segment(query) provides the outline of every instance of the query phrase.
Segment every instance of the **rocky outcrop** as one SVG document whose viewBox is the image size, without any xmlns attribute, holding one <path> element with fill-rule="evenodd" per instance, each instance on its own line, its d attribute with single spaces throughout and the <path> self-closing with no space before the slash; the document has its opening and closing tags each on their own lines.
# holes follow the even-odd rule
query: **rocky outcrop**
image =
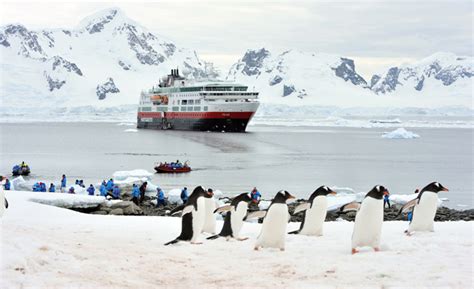
<svg viewBox="0 0 474 289">
<path fill-rule="evenodd" d="M 366 87 L 367 83 L 364 78 L 357 73 L 356 74 L 354 62 L 352 59 L 345 58 L 341 58 L 341 63 L 338 67 L 332 68 L 335 72 L 336 76 L 340 77 L 346 81 L 350 81 L 352 84 L 357 85 L 362 85 Z"/>
<path fill-rule="evenodd" d="M 54 56 L 53 59 L 52 66 L 52 70 L 56 70 L 58 67 L 62 67 L 63 68 L 67 71 L 69 72 L 73 72 L 80 76 L 83 76 L 82 72 L 75 63 L 70 62 L 59 56 Z"/>
<path fill-rule="evenodd" d="M 112 78 L 108 78 L 108 80 L 104 83 L 100 85 L 97 85 L 96 92 L 97 97 L 98 95 L 99 100 L 101 100 L 105 99 L 108 93 L 117 93 L 121 91 L 116 87 L 116 86 Z"/>
<path fill-rule="evenodd" d="M 52 79 L 45 71 L 44 74 L 46 78 L 48 84 L 49 90 L 50 91 L 52 92 L 53 90 L 58 89 L 58 90 L 67 82 L 64 80 Z"/>
<path fill-rule="evenodd" d="M 292 85 L 284 85 L 283 88 L 283 97 L 285 97 L 291 94 L 296 91 L 295 87 Z"/>
</svg>

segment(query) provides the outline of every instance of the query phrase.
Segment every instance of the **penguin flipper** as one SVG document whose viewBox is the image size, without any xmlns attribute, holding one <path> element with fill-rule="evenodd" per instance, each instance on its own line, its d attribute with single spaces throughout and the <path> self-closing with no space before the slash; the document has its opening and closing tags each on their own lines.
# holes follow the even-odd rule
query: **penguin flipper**
<svg viewBox="0 0 474 289">
<path fill-rule="evenodd" d="M 226 206 L 222 206 L 216 209 L 216 211 L 215 209 L 213 213 L 215 214 L 216 213 L 220 213 L 227 212 L 233 209 L 231 208 L 234 206 L 228 205 L 224 205 Z"/>
<path fill-rule="evenodd" d="M 297 206 L 296 207 L 293 213 L 293 215 L 294 215 L 302 211 L 308 210 L 310 208 L 311 204 L 307 202 L 305 202 Z"/>
<path fill-rule="evenodd" d="M 406 213 L 410 210 L 417 204 L 418 200 L 417 198 L 414 199 L 408 202 L 402 207 L 398 213 L 399 216 L 402 213 Z"/>
<path fill-rule="evenodd" d="M 176 207 L 169 212 L 169 215 L 173 215 L 177 214 L 183 210 L 185 206 L 184 204 L 181 205 Z"/>
<path fill-rule="evenodd" d="M 179 238 L 175 239 L 164 244 L 164 246 L 166 246 L 177 243 L 178 241 L 179 243 L 179 239 L 177 239 Z"/>
<path fill-rule="evenodd" d="M 205 238 L 208 240 L 214 240 L 220 237 L 219 235 L 214 235 L 209 237 Z"/>
<path fill-rule="evenodd" d="M 248 213 L 246 217 L 243 219 L 246 220 L 257 218 L 261 218 L 265 217 L 265 216 L 267 212 L 265 211 L 255 211 Z"/>
<path fill-rule="evenodd" d="M 357 202 L 351 202 L 344 205 L 340 208 L 340 211 L 346 213 L 344 212 L 354 211 L 358 211 L 361 205 L 361 203 Z"/>
<path fill-rule="evenodd" d="M 5 208 L 8 208 L 9 204 L 8 205 L 8 201 L 5 197 Z"/>
</svg>

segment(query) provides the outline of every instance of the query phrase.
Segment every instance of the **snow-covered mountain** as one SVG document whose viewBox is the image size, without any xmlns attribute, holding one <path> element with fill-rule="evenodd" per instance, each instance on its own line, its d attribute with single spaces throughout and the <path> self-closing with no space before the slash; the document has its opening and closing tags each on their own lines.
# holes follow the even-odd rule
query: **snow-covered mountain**
<svg viewBox="0 0 474 289">
<path fill-rule="evenodd" d="M 262 100 L 269 103 L 300 104 L 354 106 L 415 106 L 424 107 L 429 106 L 458 105 L 471 106 L 472 98 L 472 79 L 474 68 L 472 57 L 461 57 L 448 53 L 438 53 L 415 63 L 390 68 L 387 72 L 381 75 L 374 75 L 369 82 L 358 74 L 353 60 L 336 55 L 320 53 L 310 53 L 293 50 L 274 55 L 268 50 L 264 48 L 255 50 L 248 50 L 240 60 L 232 66 L 227 76 L 227 80 L 233 80 L 248 84 L 256 90 L 260 91 Z"/>
<path fill-rule="evenodd" d="M 212 65 L 201 60 L 195 51 L 177 47 L 174 43 L 161 36 L 152 33 L 134 21 L 126 17 L 120 9 L 106 9 L 86 18 L 73 30 L 60 29 L 32 31 L 20 24 L 12 24 L 0 28 L 1 79 L 0 86 L 3 106 L 21 107 L 48 106 L 68 107 L 85 105 L 101 107 L 128 104 L 136 104 L 141 90 L 147 89 L 156 84 L 162 75 L 168 73 L 171 68 L 180 67 L 181 73 L 193 78 L 216 78 L 217 74 Z"/>
</svg>

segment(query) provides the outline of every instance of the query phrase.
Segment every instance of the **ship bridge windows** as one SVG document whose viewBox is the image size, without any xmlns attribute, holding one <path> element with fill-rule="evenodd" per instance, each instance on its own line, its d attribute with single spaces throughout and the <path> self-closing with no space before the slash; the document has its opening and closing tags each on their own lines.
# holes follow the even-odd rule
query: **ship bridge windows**
<svg viewBox="0 0 474 289">
<path fill-rule="evenodd" d="M 181 111 L 186 111 L 186 107 L 182 106 L 180 110 Z"/>
<path fill-rule="evenodd" d="M 194 106 L 194 111 L 201 111 L 201 107 L 199 106 Z"/>
<path fill-rule="evenodd" d="M 195 101 L 195 105 L 200 105 L 201 101 L 198 99 L 196 100 Z"/>
<path fill-rule="evenodd" d="M 247 88 L 249 87 L 245 86 L 236 86 L 235 88 L 234 86 L 234 91 L 247 91 Z"/>
<path fill-rule="evenodd" d="M 176 112 L 179 111 L 179 107 L 177 106 L 173 106 L 172 109 L 172 111 Z"/>
<path fill-rule="evenodd" d="M 142 107 L 141 110 L 143 112 L 151 112 L 152 108 L 150 107 Z"/>
<path fill-rule="evenodd" d="M 194 100 L 190 99 L 192 100 L 188 100 L 188 105 L 194 105 Z"/>
<path fill-rule="evenodd" d="M 186 100 L 181 100 L 181 105 L 187 105 L 188 103 L 188 101 Z"/>
<path fill-rule="evenodd" d="M 168 110 L 168 108 L 163 106 L 161 107 L 156 107 L 156 111 L 159 112 L 167 112 Z"/>
</svg>

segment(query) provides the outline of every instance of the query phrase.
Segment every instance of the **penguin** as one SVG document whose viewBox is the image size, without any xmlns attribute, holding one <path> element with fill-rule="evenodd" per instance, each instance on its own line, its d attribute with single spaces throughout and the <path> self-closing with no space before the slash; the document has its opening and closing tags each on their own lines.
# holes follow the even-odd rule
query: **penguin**
<svg viewBox="0 0 474 289">
<path fill-rule="evenodd" d="M 219 237 L 226 237 L 228 241 L 231 237 L 241 241 L 245 240 L 249 238 L 241 238 L 239 235 L 244 220 L 248 215 L 248 205 L 252 200 L 251 196 L 247 193 L 243 193 L 233 198 L 229 206 L 225 206 L 215 210 L 215 212 L 224 211 L 228 211 L 225 216 L 223 226 L 220 233 L 216 235 L 206 238 L 210 240 L 216 239 Z"/>
<path fill-rule="evenodd" d="M 296 198 L 288 192 L 281 189 L 276 195 L 272 201 L 268 209 L 263 222 L 261 232 L 257 239 L 254 249 L 258 251 L 260 247 L 269 247 L 278 248 L 282 251 L 286 250 L 285 249 L 285 241 L 286 229 L 288 221 L 288 207 L 286 203 L 287 199 L 292 199 Z"/>
<path fill-rule="evenodd" d="M 321 186 L 312 193 L 308 201 L 308 202 L 302 204 L 295 208 L 295 214 L 300 211 L 304 211 L 303 218 L 299 229 L 295 231 L 288 233 L 291 234 L 298 234 L 312 236 L 322 236 L 323 232 L 323 225 L 326 217 L 327 211 L 327 195 L 334 195 L 337 193 L 326 186 Z"/>
<path fill-rule="evenodd" d="M 380 240 L 383 221 L 384 216 L 383 199 L 384 194 L 389 192 L 384 186 L 377 185 L 370 191 L 366 195 L 356 215 L 352 237 L 352 255 L 358 252 L 357 248 L 359 247 L 368 246 L 373 248 L 375 252 L 380 251 Z"/>
<path fill-rule="evenodd" d="M 216 232 L 216 219 L 214 215 L 214 211 L 216 210 L 216 201 L 214 197 L 209 197 L 211 198 L 205 198 L 205 222 L 203 227 L 203 231 L 204 233 L 215 234 Z M 213 194 L 213 190 L 210 188 L 208 188 L 208 192 Z"/>
<path fill-rule="evenodd" d="M 450 191 L 438 182 L 432 182 L 422 189 L 418 195 L 413 209 L 413 213 L 412 220 L 406 233 L 410 236 L 413 231 L 434 231 L 434 219 L 436 214 L 437 208 L 438 197 L 437 193 L 441 191 Z"/>
<path fill-rule="evenodd" d="M 192 244 L 201 244 L 197 240 L 201 233 L 202 232 L 205 220 L 205 198 L 211 198 L 213 195 L 213 193 L 205 190 L 202 186 L 197 186 L 194 190 L 185 204 L 174 210 L 175 212 L 182 208 L 182 225 L 181 234 L 175 239 L 165 244 L 166 245 L 174 244 L 180 241 L 191 241 Z"/>
<path fill-rule="evenodd" d="M 8 207 L 8 202 L 6 198 L 5 199 L 4 188 L 5 181 L 1 175 L 0 177 L 0 213 L 0 217 L 2 217 L 5 211 Z"/>
</svg>

